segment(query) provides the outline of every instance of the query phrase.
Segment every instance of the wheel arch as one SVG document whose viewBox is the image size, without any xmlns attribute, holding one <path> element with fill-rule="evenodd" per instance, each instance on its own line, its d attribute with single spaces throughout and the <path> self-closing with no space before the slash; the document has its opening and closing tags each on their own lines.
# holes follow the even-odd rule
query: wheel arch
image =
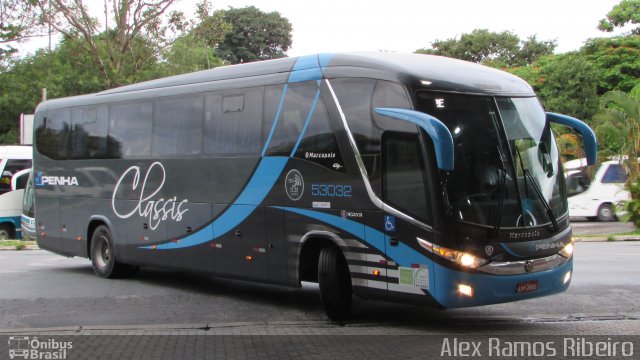
<svg viewBox="0 0 640 360">
<path fill-rule="evenodd" d="M 85 254 L 87 258 L 91 259 L 91 243 L 92 237 L 94 232 L 98 226 L 103 225 L 110 229 L 112 232 L 113 226 L 109 219 L 103 216 L 92 216 L 89 220 L 87 227 Z M 116 248 L 114 245 L 114 254 L 116 250 Z"/>
<path fill-rule="evenodd" d="M 342 255 L 346 259 L 345 255 L 342 249 L 347 246 L 346 242 L 336 234 L 328 231 L 310 231 L 303 236 L 300 242 L 297 258 L 298 269 L 297 274 L 298 277 L 297 282 L 299 285 L 301 281 L 318 282 L 318 261 L 321 250 L 325 247 L 330 246 L 336 247 Z"/>
</svg>

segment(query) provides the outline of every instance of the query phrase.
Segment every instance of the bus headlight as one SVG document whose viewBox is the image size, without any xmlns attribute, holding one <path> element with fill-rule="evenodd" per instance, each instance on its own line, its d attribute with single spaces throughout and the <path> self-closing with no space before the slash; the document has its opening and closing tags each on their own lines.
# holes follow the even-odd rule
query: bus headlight
<svg viewBox="0 0 640 360">
<path fill-rule="evenodd" d="M 573 237 L 571 241 L 571 242 L 564 246 L 559 252 L 559 254 L 566 258 L 570 258 L 572 256 L 574 249 L 573 241 L 574 242 Z"/>
<path fill-rule="evenodd" d="M 451 261 L 468 268 L 477 268 L 487 263 L 488 260 L 480 258 L 476 256 L 469 253 L 457 250 L 450 249 L 442 246 L 436 245 L 430 242 L 420 238 L 417 238 L 418 243 L 424 248 L 430 252 Z"/>
</svg>

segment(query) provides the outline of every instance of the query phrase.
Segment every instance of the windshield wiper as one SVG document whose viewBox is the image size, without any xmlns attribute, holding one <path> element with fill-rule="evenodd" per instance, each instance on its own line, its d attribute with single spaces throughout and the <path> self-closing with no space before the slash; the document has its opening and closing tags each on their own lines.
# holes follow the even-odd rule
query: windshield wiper
<svg viewBox="0 0 640 360">
<path fill-rule="evenodd" d="M 516 146 L 516 150 L 522 170 L 524 175 L 525 186 L 528 190 L 528 182 L 530 182 L 534 191 L 542 203 L 551 222 L 553 227 L 553 232 L 558 232 L 559 227 L 552 210 L 549 204 L 542 193 L 535 180 L 528 169 L 524 167 L 520 151 Z"/>
<path fill-rule="evenodd" d="M 500 184 L 499 195 L 497 207 L 497 214 L 495 223 L 493 229 L 493 235 L 497 236 L 500 229 L 501 222 L 502 218 L 502 212 L 505 194 L 506 188 L 507 170 L 504 164 L 505 158 L 504 160 L 504 155 L 499 145 L 498 144 L 497 149 L 500 159 L 500 169 L 502 173 Z"/>
</svg>

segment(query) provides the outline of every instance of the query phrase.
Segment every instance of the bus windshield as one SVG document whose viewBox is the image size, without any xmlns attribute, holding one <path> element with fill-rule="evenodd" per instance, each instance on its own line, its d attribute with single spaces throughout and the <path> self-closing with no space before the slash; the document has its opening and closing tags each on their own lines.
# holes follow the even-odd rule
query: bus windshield
<svg viewBox="0 0 640 360">
<path fill-rule="evenodd" d="M 418 96 L 420 110 L 436 117 L 448 127 L 453 137 L 455 149 L 455 166 L 452 172 L 440 172 L 440 184 L 442 188 L 442 200 L 446 216 L 451 219 L 495 228 L 534 227 L 551 223 L 556 226 L 555 219 L 567 213 L 566 189 L 558 151 L 543 110 L 536 98 L 511 98 L 427 92 L 420 92 Z"/>
</svg>

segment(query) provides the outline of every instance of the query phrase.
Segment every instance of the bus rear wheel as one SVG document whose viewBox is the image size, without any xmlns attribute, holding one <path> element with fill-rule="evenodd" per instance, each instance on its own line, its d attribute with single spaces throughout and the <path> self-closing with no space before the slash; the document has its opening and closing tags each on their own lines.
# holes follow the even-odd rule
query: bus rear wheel
<svg viewBox="0 0 640 360">
<path fill-rule="evenodd" d="M 94 273 L 103 278 L 115 278 L 131 276 L 137 272 L 139 268 L 137 266 L 133 266 L 121 263 L 116 260 L 111 236 L 109 228 L 104 225 L 99 225 L 92 234 L 90 252 Z"/>
<path fill-rule="evenodd" d="M 349 270 L 345 259 L 337 247 L 333 246 L 329 246 L 322 249 L 319 255 L 318 272 L 318 279 L 323 307 L 327 315 L 331 320 L 338 321 L 342 321 L 346 320 L 350 317 L 352 305 L 352 285 Z"/>
</svg>

